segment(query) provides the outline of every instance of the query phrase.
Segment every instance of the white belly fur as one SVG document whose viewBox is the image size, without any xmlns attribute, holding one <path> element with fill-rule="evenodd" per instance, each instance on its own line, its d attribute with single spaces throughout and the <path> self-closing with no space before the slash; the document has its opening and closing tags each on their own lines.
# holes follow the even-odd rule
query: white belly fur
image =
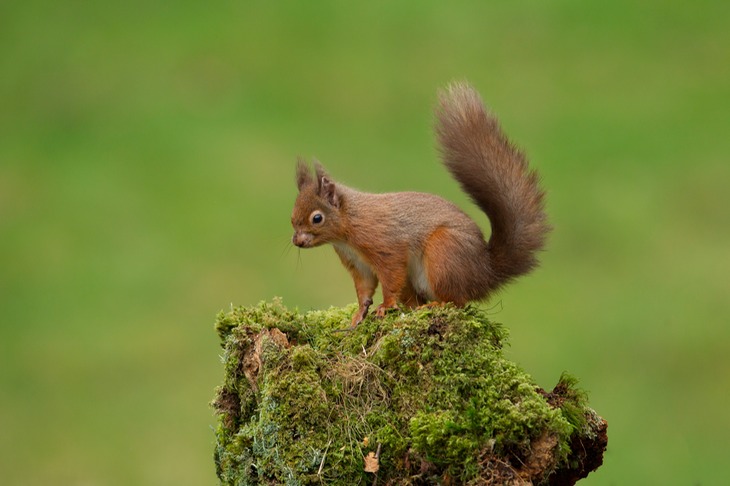
<svg viewBox="0 0 730 486">
<path fill-rule="evenodd" d="M 427 276 L 426 269 L 421 255 L 411 255 L 408 264 L 408 277 L 412 286 L 420 296 L 425 298 L 429 301 L 434 301 L 436 299 Z"/>
<path fill-rule="evenodd" d="M 344 243 L 333 243 L 342 257 L 351 263 L 362 276 L 374 276 L 375 274 L 370 266 L 354 248 Z"/>
<path fill-rule="evenodd" d="M 408 278 L 413 288 L 420 296 L 425 298 L 429 301 L 434 301 L 436 298 L 428 280 L 425 266 L 421 255 L 411 255 L 408 262 Z M 352 247 L 344 243 L 333 243 L 340 254 L 356 268 L 358 272 L 364 276 L 376 276 L 372 268 L 362 256 Z"/>
</svg>

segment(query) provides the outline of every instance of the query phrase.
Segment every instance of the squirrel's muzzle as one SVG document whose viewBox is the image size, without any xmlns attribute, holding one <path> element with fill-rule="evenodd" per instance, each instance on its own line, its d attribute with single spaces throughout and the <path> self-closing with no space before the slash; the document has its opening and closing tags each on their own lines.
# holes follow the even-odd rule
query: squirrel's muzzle
<svg viewBox="0 0 730 486">
<path fill-rule="evenodd" d="M 306 248 L 312 246 L 313 236 L 309 233 L 301 231 L 296 231 L 292 238 L 292 243 L 296 246 L 302 248 Z"/>
</svg>

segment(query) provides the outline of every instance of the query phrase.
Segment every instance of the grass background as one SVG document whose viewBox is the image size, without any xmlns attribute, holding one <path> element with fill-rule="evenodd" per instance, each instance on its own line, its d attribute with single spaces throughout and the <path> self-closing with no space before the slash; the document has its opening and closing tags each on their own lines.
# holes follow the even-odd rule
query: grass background
<svg viewBox="0 0 730 486">
<path fill-rule="evenodd" d="M 222 374 L 212 322 L 218 310 L 279 296 L 303 310 L 354 302 L 352 284 L 330 249 L 288 250 L 295 155 L 318 156 L 336 178 L 367 191 L 423 190 L 452 199 L 487 224 L 438 163 L 430 127 L 436 89 L 453 79 L 469 79 L 500 116 L 508 133 L 526 150 L 544 178 L 553 233 L 540 270 L 507 289 L 493 302 L 495 318 L 511 328 L 510 355 L 547 388 L 566 369 L 580 377 L 594 407 L 609 420 L 610 443 L 603 468 L 583 482 L 587 485 L 656 484 L 719 484 L 728 478 L 730 318 L 730 163 L 730 3 L 717 1 L 576 2 L 310 2 L 97 2 L 32 0 L 0 3 L 0 483 L 11 485 L 214 485 L 210 400 Z"/>
</svg>

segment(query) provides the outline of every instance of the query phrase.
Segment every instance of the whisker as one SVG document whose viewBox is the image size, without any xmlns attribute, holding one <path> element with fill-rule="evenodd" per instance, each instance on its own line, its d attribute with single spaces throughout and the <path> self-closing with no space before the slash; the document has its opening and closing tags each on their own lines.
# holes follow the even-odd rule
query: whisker
<svg viewBox="0 0 730 486">
<path fill-rule="evenodd" d="M 286 257 L 293 246 L 293 245 L 290 240 L 286 240 L 284 243 L 283 248 L 280 254 L 280 259 Z"/>
<path fill-rule="evenodd" d="M 487 308 L 486 311 L 488 315 L 495 315 L 500 313 L 503 309 L 503 304 L 502 300 L 497 301 L 493 306 Z"/>
</svg>

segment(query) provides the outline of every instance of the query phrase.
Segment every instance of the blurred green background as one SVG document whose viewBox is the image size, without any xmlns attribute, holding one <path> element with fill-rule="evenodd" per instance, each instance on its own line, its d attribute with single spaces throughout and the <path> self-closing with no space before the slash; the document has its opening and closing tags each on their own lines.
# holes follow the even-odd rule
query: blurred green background
<svg viewBox="0 0 730 486">
<path fill-rule="evenodd" d="M 552 387 L 564 369 L 579 376 L 594 406 L 609 422 L 609 446 L 603 467 L 583 482 L 587 485 L 662 484 L 721 484 L 729 477 L 730 271 L 730 3 L 718 1 L 392 2 L 58 2 L 31 0 L 0 3 L 0 481 L 5 485 L 199 485 L 216 483 L 212 457 L 214 415 L 208 405 L 223 374 L 212 322 L 217 311 L 278 296 L 303 310 L 350 303 L 356 299 L 349 277 L 329 247 L 300 252 L 289 245 L 295 156 L 319 157 L 336 179 L 370 191 L 417 190 L 433 192 L 460 203 L 486 228 L 486 219 L 471 205 L 438 162 L 430 127 L 436 90 L 452 79 L 469 79 L 498 114 L 511 137 L 525 149 L 544 178 L 553 233 L 540 270 L 512 286 L 487 305 L 511 330 L 510 356 L 527 369 L 542 387 Z"/>
</svg>

